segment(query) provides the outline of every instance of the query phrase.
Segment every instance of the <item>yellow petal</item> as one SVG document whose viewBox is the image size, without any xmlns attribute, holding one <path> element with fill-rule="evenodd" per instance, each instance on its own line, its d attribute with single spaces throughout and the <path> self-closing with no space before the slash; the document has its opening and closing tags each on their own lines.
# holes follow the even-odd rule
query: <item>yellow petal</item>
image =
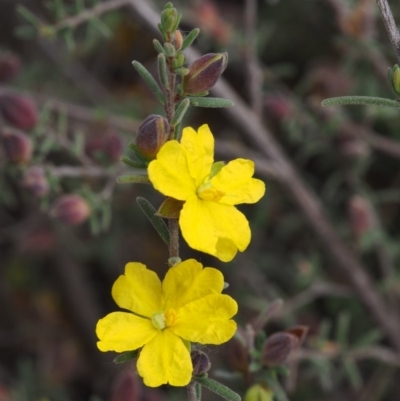
<svg viewBox="0 0 400 401">
<path fill-rule="evenodd" d="M 224 284 L 224 279 L 222 274 L 219 270 L 212 268 L 204 268 L 200 263 L 193 259 L 188 259 L 169 269 L 166 275 L 162 285 L 163 296 L 166 301 L 166 305 L 165 309 L 171 308 L 176 309 L 188 303 L 210 294 L 218 294 L 222 292 Z"/>
<path fill-rule="evenodd" d="M 179 142 L 173 140 L 165 143 L 157 154 L 157 158 L 150 163 L 148 169 L 149 178 L 155 188 L 164 195 L 172 197 L 179 200 L 185 200 L 196 192 L 197 187 L 194 180 L 190 175 L 189 170 L 186 151 Z"/>
<path fill-rule="evenodd" d="M 141 351 L 137 364 L 137 368 L 139 375 L 143 377 L 145 385 L 151 387 L 157 387 L 163 384 L 169 384 L 175 386 L 185 386 L 190 382 L 193 368 L 189 352 L 182 340 L 168 329 L 161 331 L 148 343 L 144 347 Z"/>
<path fill-rule="evenodd" d="M 213 294 L 187 304 L 178 310 L 178 323 L 170 328 L 175 334 L 186 340 L 203 344 L 221 344 L 229 340 L 234 334 L 236 330 L 236 323 L 229 319 L 236 314 L 238 309 L 236 301 L 229 296 L 224 294 Z"/>
<path fill-rule="evenodd" d="M 112 296 L 119 307 L 129 310 L 143 316 L 151 317 L 153 313 L 161 310 L 162 304 L 161 282 L 156 273 L 147 269 L 145 265 L 137 262 L 130 262 L 125 267 L 125 274 L 120 276 L 113 285 L 112 290 Z"/>
<path fill-rule="evenodd" d="M 196 187 L 200 186 L 203 181 L 210 173 L 213 162 L 214 150 L 214 138 L 208 126 L 209 125 L 202 125 L 197 132 L 191 127 L 184 128 L 182 136 L 181 143 L 187 154 L 188 165 L 191 177 L 195 180 Z"/>
<path fill-rule="evenodd" d="M 130 313 L 122 312 L 115 312 L 109 314 L 102 319 L 99 320 L 96 327 L 96 333 L 100 341 L 96 342 L 98 347 L 102 352 L 109 351 L 123 352 L 138 349 L 151 340 L 157 335 L 158 331 L 155 329 L 150 320 L 138 317 Z"/>
<path fill-rule="evenodd" d="M 232 205 L 244 203 L 255 203 L 265 194 L 265 184 L 260 180 L 252 178 L 254 171 L 254 164 L 251 160 L 241 159 L 237 159 L 230 162 L 220 170 L 220 171 L 211 181 L 212 187 L 226 194 L 218 202 Z"/>
<path fill-rule="evenodd" d="M 191 248 L 196 249 L 215 256 L 225 262 L 232 260 L 238 250 L 243 252 L 247 247 L 251 238 L 251 234 L 248 222 L 245 216 L 233 206 L 209 201 L 202 200 L 196 197 L 191 197 L 185 204 L 181 212 L 179 222 L 183 237 Z"/>
</svg>

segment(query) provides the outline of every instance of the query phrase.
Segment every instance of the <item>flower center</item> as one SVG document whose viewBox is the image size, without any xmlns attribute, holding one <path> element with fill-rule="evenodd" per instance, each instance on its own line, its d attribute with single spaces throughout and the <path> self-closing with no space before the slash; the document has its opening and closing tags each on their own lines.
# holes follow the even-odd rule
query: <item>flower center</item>
<svg viewBox="0 0 400 401">
<path fill-rule="evenodd" d="M 172 326 L 176 324 L 178 320 L 178 314 L 176 310 L 172 309 L 169 309 L 165 311 L 165 318 L 166 326 L 168 327 Z"/>
<path fill-rule="evenodd" d="M 157 312 L 152 315 L 151 320 L 153 325 L 157 330 L 161 330 L 165 328 L 166 326 L 166 321 L 165 316 L 163 312 Z"/>
<path fill-rule="evenodd" d="M 200 199 L 210 201 L 218 202 L 225 194 L 224 192 L 220 191 L 213 187 L 212 186 L 210 182 L 206 182 L 199 187 L 197 191 L 197 194 Z"/>
<path fill-rule="evenodd" d="M 157 312 L 152 315 L 151 320 L 154 327 L 158 330 L 163 330 L 164 328 L 172 326 L 176 324 L 178 319 L 178 313 L 173 309 L 169 309 L 164 312 Z"/>
</svg>

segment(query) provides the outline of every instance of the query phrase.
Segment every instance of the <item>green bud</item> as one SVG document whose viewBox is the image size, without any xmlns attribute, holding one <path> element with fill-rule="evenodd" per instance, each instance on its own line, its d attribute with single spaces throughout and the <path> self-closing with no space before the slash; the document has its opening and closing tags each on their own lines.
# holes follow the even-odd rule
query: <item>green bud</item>
<svg viewBox="0 0 400 401">
<path fill-rule="evenodd" d="M 248 389 L 244 397 L 244 401 L 273 401 L 274 394 L 273 393 L 271 389 L 270 389 L 266 386 L 259 384 L 255 384 Z"/>
<path fill-rule="evenodd" d="M 161 23 L 163 27 L 167 33 L 172 34 L 174 33 L 174 29 L 178 20 L 178 14 L 176 9 L 172 7 L 171 3 L 171 7 L 165 8 L 161 14 Z"/>
<path fill-rule="evenodd" d="M 150 160 L 155 158 L 159 150 L 162 146 L 168 139 L 170 131 L 170 127 L 168 121 L 163 117 L 159 115 L 150 115 L 141 124 L 138 129 L 136 142 L 136 146 L 140 153 Z"/>
<path fill-rule="evenodd" d="M 227 53 L 217 53 L 219 54 L 210 53 L 203 56 L 188 67 L 190 72 L 184 76 L 182 85 L 184 93 L 191 95 L 195 95 L 207 91 L 214 86 L 227 66 L 228 57 Z"/>
<path fill-rule="evenodd" d="M 178 68 L 182 67 L 186 60 L 185 57 L 182 52 L 179 52 L 176 56 L 176 57 L 174 61 L 176 61 L 176 67 L 174 68 Z"/>
<path fill-rule="evenodd" d="M 399 65 L 396 64 L 393 68 L 393 69 L 388 68 L 388 78 L 389 84 L 393 92 L 398 96 L 400 96 L 400 69 Z"/>
</svg>

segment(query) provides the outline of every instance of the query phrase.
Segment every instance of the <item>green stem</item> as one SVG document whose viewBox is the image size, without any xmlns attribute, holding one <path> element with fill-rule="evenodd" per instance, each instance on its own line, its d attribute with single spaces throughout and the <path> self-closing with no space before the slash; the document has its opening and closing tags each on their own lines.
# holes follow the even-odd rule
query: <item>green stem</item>
<svg viewBox="0 0 400 401">
<path fill-rule="evenodd" d="M 199 401 L 201 400 L 197 398 L 196 386 L 196 382 L 193 382 L 193 381 L 189 383 L 186 388 L 187 390 L 188 400 L 191 401 Z"/>
</svg>

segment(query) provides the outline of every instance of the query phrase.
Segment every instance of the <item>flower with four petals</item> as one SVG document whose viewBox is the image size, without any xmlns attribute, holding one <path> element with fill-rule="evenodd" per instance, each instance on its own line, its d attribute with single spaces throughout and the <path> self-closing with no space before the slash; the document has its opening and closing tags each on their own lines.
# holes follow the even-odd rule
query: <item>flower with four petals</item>
<svg viewBox="0 0 400 401">
<path fill-rule="evenodd" d="M 224 286 L 223 275 L 218 269 L 203 266 L 193 259 L 188 259 L 169 269 L 162 283 L 156 273 L 147 269 L 145 265 L 136 262 L 128 263 L 125 268 L 125 274 L 120 276 L 113 285 L 112 296 L 119 307 L 126 309 L 134 313 L 122 312 L 114 312 L 99 320 L 96 330 L 99 340 L 97 344 L 100 350 L 122 352 L 141 349 L 137 363 L 137 370 L 147 386 L 154 387 L 168 383 L 175 386 L 185 386 L 190 382 L 193 369 L 190 353 L 190 342 L 218 345 L 227 341 L 235 334 L 236 324 L 231 318 L 237 313 L 237 304 L 230 296 L 221 294 Z"/>
<path fill-rule="evenodd" d="M 222 161 L 214 163 L 214 139 L 208 125 L 203 125 L 196 131 L 192 128 L 188 127 L 184 129 L 181 141 L 172 140 L 165 143 L 157 154 L 157 158 L 150 163 L 148 169 L 149 178 L 155 188 L 163 194 L 184 202 L 183 208 L 180 213 L 179 222 L 183 237 L 191 248 L 213 255 L 225 262 L 232 260 L 238 251 L 244 251 L 250 243 L 251 233 L 246 217 L 233 206 L 243 203 L 256 203 L 265 193 L 265 184 L 260 180 L 252 178 L 254 171 L 254 164 L 251 160 L 237 159 L 225 165 Z"/>
</svg>

